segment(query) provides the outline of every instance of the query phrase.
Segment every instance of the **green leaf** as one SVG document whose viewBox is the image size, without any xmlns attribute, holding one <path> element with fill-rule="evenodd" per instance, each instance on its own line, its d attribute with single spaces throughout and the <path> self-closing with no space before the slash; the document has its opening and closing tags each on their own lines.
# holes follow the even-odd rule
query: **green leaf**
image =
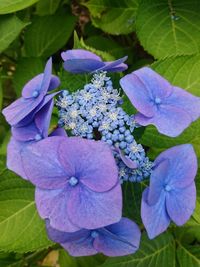
<svg viewBox="0 0 200 267">
<path fill-rule="evenodd" d="M 28 24 L 23 22 L 15 16 L 13 15 L 6 15 L 0 17 L 0 52 L 4 51 L 15 39 L 15 38 L 20 34 L 21 30 Z"/>
<path fill-rule="evenodd" d="M 142 237 L 140 248 L 136 253 L 131 255 L 122 257 L 110 258 L 106 260 L 102 267 L 148 267 L 166 267 L 170 266 L 171 267 L 175 267 L 175 243 L 173 238 L 171 234 L 167 233 L 165 233 L 150 241 L 144 233 Z"/>
<path fill-rule="evenodd" d="M 145 188 L 145 185 L 142 183 L 137 183 L 127 182 L 123 184 L 123 216 L 126 217 L 127 217 L 133 220 L 138 224 L 142 224 L 141 220 L 140 211 L 141 203 L 142 193 Z"/>
<path fill-rule="evenodd" d="M 175 0 L 142 0 L 139 6 L 136 19 L 136 29 L 140 42 L 145 49 L 157 59 L 163 58 L 174 55 L 186 55 L 195 54 L 200 51 L 200 44 L 199 40 L 200 32 L 200 9 L 199 0 L 181 0 L 183 1 Z"/>
<path fill-rule="evenodd" d="M 75 258 L 71 256 L 63 249 L 59 251 L 59 263 L 60 267 L 93 267 L 100 266 L 105 260 L 105 256 L 101 255 L 88 256 L 84 257 L 79 257 Z"/>
<path fill-rule="evenodd" d="M 180 265 L 180 267 L 200 267 L 200 247 L 199 245 L 193 246 L 185 246 L 180 243 L 177 244 L 179 244 L 177 249 L 177 253 L 178 261 Z"/>
<path fill-rule="evenodd" d="M 30 6 L 37 2 L 39 0 L 1 0 L 0 3 L 0 14 L 4 14 L 11 13 L 16 11 L 21 10 Z"/>
<path fill-rule="evenodd" d="M 54 14 L 59 6 L 59 5 L 61 1 L 62 0 L 41 0 L 37 3 L 36 8 L 36 14 L 40 16 L 49 15 L 50 15 Z"/>
<path fill-rule="evenodd" d="M 153 69 L 162 75 L 167 79 L 174 85 L 179 86 L 183 88 L 191 93 L 195 95 L 200 96 L 200 77 L 199 73 L 200 65 L 200 55 L 193 56 L 185 56 L 175 57 L 159 61 L 152 65 Z M 198 121 L 193 122 L 190 127 L 185 130 L 181 135 L 175 138 L 171 138 L 158 133 L 158 132 L 154 126 L 148 126 L 145 130 L 144 134 L 140 140 L 143 144 L 152 148 L 158 153 L 166 149 L 175 145 L 187 143 L 192 143 L 196 151 L 197 155 L 200 155 L 200 138 L 199 140 L 200 132 L 200 120 L 196 120 Z"/>
<path fill-rule="evenodd" d="M 35 205 L 34 198 L 34 187 L 28 182 L 18 177 L 13 173 L 7 170 L 0 175 L 0 242 L 0 250 L 9 251 L 13 251 L 22 253 L 37 250 L 43 249 L 52 245 L 52 242 L 48 240 L 45 229 L 44 221 L 42 221 L 38 215 Z"/>
<path fill-rule="evenodd" d="M 127 47 L 123 47 L 115 41 L 112 39 L 97 35 L 98 36 L 92 36 L 85 40 L 85 44 L 98 50 L 110 52 L 108 53 L 112 55 L 116 58 L 124 57 L 127 53 L 127 51 L 131 48 Z"/>
<path fill-rule="evenodd" d="M 77 49 L 79 48 L 84 49 L 90 51 L 93 53 L 94 53 L 99 56 L 104 60 L 109 61 L 113 61 L 115 59 L 110 53 L 100 50 L 97 49 L 93 47 L 89 46 L 84 42 L 83 38 L 82 37 L 79 41 L 79 38 L 75 30 L 74 32 L 74 47 L 72 48 Z"/>
<path fill-rule="evenodd" d="M 61 82 L 61 86 L 60 84 L 61 89 L 66 89 L 71 92 L 78 91 L 76 90 L 83 89 L 84 85 L 86 85 L 90 80 L 90 76 L 85 74 L 73 74 L 68 72 L 63 69 L 62 68 L 59 74 L 59 77 Z"/>
<path fill-rule="evenodd" d="M 21 92 L 24 85 L 31 79 L 38 74 L 43 72 L 44 68 L 44 63 L 42 59 L 38 58 L 21 58 L 18 62 L 15 73 L 14 72 L 13 82 L 15 91 L 18 97 L 21 96 Z"/>
<path fill-rule="evenodd" d="M 83 4 L 89 9 L 89 10 L 92 16 L 92 21 L 95 27 L 97 27 L 108 33 L 116 35 L 123 34 L 127 34 L 133 31 L 135 27 L 135 16 L 138 5 L 138 0 L 128 0 L 130 1 L 122 0 L 91 0 Z"/>
<path fill-rule="evenodd" d="M 33 20 L 32 24 L 28 27 L 25 33 L 25 47 L 26 55 L 30 57 L 46 57 L 50 56 L 56 52 L 65 45 L 69 38 L 75 26 L 76 18 L 66 12 L 67 13 L 56 13 L 55 15 L 39 17 L 36 16 Z"/>
</svg>

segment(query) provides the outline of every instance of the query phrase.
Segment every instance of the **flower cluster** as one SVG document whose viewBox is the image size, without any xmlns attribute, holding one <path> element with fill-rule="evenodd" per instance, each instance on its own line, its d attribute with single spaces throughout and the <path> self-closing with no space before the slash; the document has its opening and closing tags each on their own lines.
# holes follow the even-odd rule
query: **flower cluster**
<svg viewBox="0 0 200 267">
<path fill-rule="evenodd" d="M 146 156 L 142 145 L 136 143 L 133 134 L 135 128 L 138 127 L 134 119 L 134 115 L 130 116 L 125 112 L 121 106 L 123 100 L 120 94 L 119 90 L 113 88 L 112 82 L 106 71 L 99 71 L 93 75 L 91 82 L 85 85 L 83 89 L 77 91 L 71 94 L 65 89 L 55 102 L 59 110 L 59 126 L 71 131 L 71 135 L 80 136 L 89 139 L 101 140 L 107 143 L 112 147 L 121 149 L 125 156 L 136 163 L 137 167 L 133 169 L 128 167 L 121 158 L 118 152 L 114 151 L 113 150 L 119 170 L 119 177 L 121 181 L 140 181 L 149 176 L 151 172 L 152 164 Z"/>
<path fill-rule="evenodd" d="M 197 170 L 197 161 L 195 153 L 190 144 L 176 146 L 161 153 L 153 163 L 149 161 L 142 146 L 136 143 L 134 136 L 134 129 L 140 125 L 154 124 L 160 132 L 169 136 L 178 136 L 189 124 L 200 116 L 200 99 L 177 87 L 172 86 L 162 77 L 148 68 L 143 68 L 125 76 L 120 81 L 121 86 L 138 111 L 136 115 L 129 116 L 122 108 L 122 98 L 119 91 L 113 88 L 112 80 L 106 74 L 110 71 L 124 71 L 128 66 L 123 63 L 127 57 L 111 62 L 103 62 L 99 57 L 88 51 L 79 49 L 63 52 L 64 68 L 71 73 L 93 72 L 92 81 L 81 89 L 71 94 L 65 90 L 60 93 L 56 102 L 59 112 L 59 127 L 49 134 L 49 129 L 53 105 L 53 97 L 59 93 L 50 93 L 53 89 L 57 88 L 60 82 L 58 78 L 51 74 L 52 65 L 51 58 L 47 63 L 43 73 L 35 77 L 26 84 L 22 91 L 22 97 L 3 110 L 3 114 L 12 128 L 12 137 L 8 145 L 7 162 L 7 167 L 35 185 L 35 201 L 39 215 L 45 220 L 47 233 L 50 239 L 59 243 L 73 256 L 83 256 L 101 253 L 110 256 L 121 256 L 136 252 L 139 247 L 141 233 L 139 227 L 132 221 L 127 218 L 122 217 L 122 187 L 120 181 L 140 181 L 150 175 L 150 185 L 143 191 L 141 209 L 141 217 L 150 239 L 166 230 L 172 220 L 176 225 L 183 225 L 191 216 L 195 208 L 196 192 L 194 180 Z M 64 127 L 68 132 L 70 136 L 66 134 Z"/>
</svg>

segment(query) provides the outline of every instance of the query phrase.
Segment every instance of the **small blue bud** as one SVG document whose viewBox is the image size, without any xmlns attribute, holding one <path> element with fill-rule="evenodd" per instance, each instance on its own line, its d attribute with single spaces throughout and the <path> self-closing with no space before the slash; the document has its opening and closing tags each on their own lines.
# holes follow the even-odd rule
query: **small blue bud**
<svg viewBox="0 0 200 267">
<path fill-rule="evenodd" d="M 122 143 L 121 141 L 119 146 L 121 149 L 125 149 L 127 145 L 126 142 L 122 141 Z"/>
<path fill-rule="evenodd" d="M 106 139 L 106 143 L 109 143 L 107 144 L 111 145 L 113 144 L 112 140 L 108 139 L 107 141 Z"/>
<path fill-rule="evenodd" d="M 123 141 L 124 139 L 124 135 L 123 134 L 119 134 L 118 138 L 119 138 L 120 141 Z"/>
<path fill-rule="evenodd" d="M 125 139 L 128 143 L 132 143 L 134 139 L 132 135 L 129 135 L 125 137 Z"/>
<path fill-rule="evenodd" d="M 126 130 L 126 128 L 122 126 L 122 127 L 119 128 L 119 132 L 122 133 L 124 133 Z"/>
</svg>

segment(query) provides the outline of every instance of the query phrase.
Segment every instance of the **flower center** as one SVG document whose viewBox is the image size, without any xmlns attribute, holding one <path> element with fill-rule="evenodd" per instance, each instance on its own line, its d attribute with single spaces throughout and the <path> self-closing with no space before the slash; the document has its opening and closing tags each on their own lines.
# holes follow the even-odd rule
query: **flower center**
<svg viewBox="0 0 200 267">
<path fill-rule="evenodd" d="M 42 138 L 43 137 L 39 134 L 36 134 L 35 137 L 35 141 L 40 141 Z"/>
<path fill-rule="evenodd" d="M 69 179 L 69 184 L 72 186 L 76 186 L 78 183 L 79 182 L 77 178 L 73 176 Z"/>
<path fill-rule="evenodd" d="M 99 235 L 100 234 L 96 231 L 94 229 L 91 233 L 91 237 L 94 238 L 98 237 Z"/>
<path fill-rule="evenodd" d="M 38 90 L 34 90 L 32 94 L 32 95 L 34 98 L 38 97 L 39 93 L 39 91 Z"/>
<path fill-rule="evenodd" d="M 167 191 L 168 192 L 172 190 L 170 189 L 172 189 L 170 185 L 165 185 L 165 189 L 164 187 L 165 191 Z"/>
<path fill-rule="evenodd" d="M 160 104 L 161 103 L 161 99 L 158 97 L 157 96 L 154 100 L 155 104 Z"/>
</svg>

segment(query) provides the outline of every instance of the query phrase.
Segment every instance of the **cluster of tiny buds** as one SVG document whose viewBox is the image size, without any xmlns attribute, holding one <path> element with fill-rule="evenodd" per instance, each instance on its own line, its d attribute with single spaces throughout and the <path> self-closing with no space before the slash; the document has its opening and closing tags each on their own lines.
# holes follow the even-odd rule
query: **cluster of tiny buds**
<svg viewBox="0 0 200 267">
<path fill-rule="evenodd" d="M 130 116 L 125 112 L 121 106 L 123 102 L 119 90 L 113 88 L 112 80 L 107 76 L 105 70 L 94 74 L 91 83 L 85 85 L 83 89 L 77 91 L 70 94 L 68 90 L 63 90 L 61 94 L 56 101 L 56 104 L 59 110 L 59 125 L 72 133 L 72 135 L 79 136 L 89 139 L 101 140 L 112 146 L 120 148 L 127 157 L 137 162 L 138 168 L 134 170 L 127 167 L 119 157 L 115 154 L 116 161 L 119 168 L 119 174 L 121 182 L 126 180 L 135 181 L 140 181 L 149 176 L 152 168 L 152 164 L 146 156 L 143 147 L 134 140 L 133 133 L 134 129 L 139 126 L 135 123 L 134 116 Z"/>
</svg>

